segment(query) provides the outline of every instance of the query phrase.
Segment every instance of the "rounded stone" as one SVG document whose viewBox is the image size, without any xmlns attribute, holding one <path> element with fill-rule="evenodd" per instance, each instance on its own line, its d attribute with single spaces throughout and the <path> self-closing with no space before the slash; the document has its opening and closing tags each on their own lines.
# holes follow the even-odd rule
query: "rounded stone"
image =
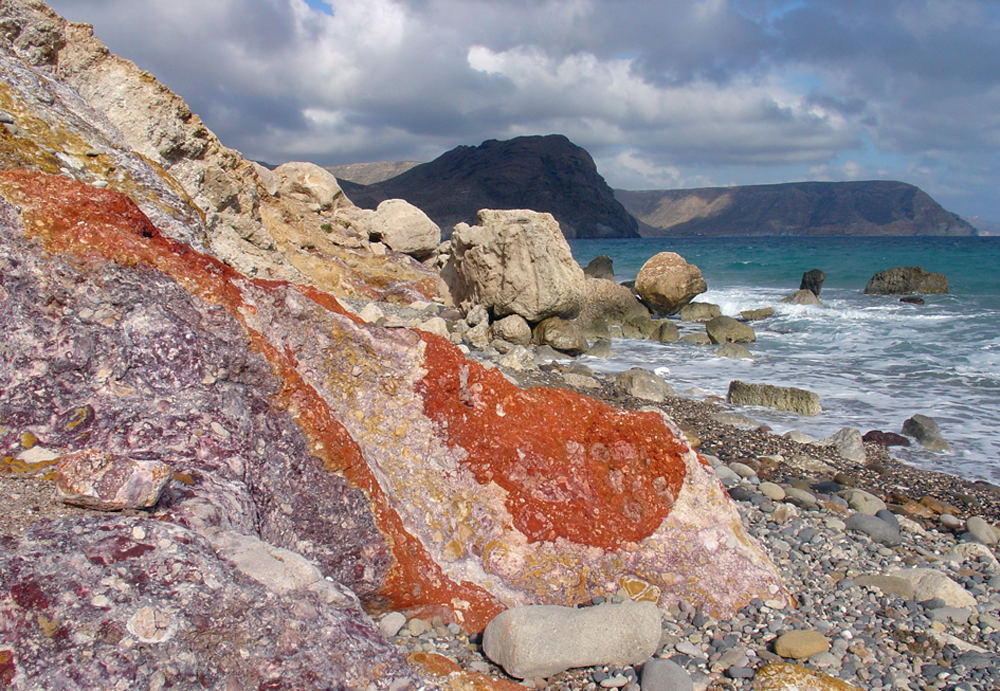
<svg viewBox="0 0 1000 691">
<path fill-rule="evenodd" d="M 805 659 L 822 652 L 829 650 L 830 645 L 826 637 L 817 631 L 810 629 L 806 630 L 794 630 L 784 633 L 775 640 L 774 647 L 775 653 L 784 658 L 797 659 Z"/>
<path fill-rule="evenodd" d="M 778 485 L 768 481 L 761 482 L 758 488 L 760 492 L 769 498 L 774 501 L 781 501 L 785 499 L 786 493 L 784 489 Z"/>
</svg>

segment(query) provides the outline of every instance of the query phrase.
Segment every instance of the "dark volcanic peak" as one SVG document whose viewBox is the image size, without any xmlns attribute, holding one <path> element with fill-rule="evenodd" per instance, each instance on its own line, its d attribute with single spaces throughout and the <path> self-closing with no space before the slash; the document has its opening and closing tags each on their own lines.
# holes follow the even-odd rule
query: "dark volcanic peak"
<svg viewBox="0 0 1000 691">
<path fill-rule="evenodd" d="M 349 198 L 359 206 L 372 208 L 385 199 L 402 198 L 422 209 L 449 235 L 454 224 L 460 222 L 475 223 L 478 209 L 527 209 L 553 213 L 566 237 L 638 237 L 638 224 L 615 197 L 614 193 L 599 174 L 589 153 L 560 135 L 518 137 L 507 141 L 489 140 L 478 146 L 460 146 L 425 164 L 419 165 L 391 179 L 369 185 L 359 185 L 344 181 L 342 185 Z"/>
<path fill-rule="evenodd" d="M 918 187 L 898 181 L 857 181 L 853 182 L 805 182 L 737 187 L 638 191 L 615 190 L 616 197 L 641 223 L 643 236 L 808 236 L 845 235 L 849 236 L 910 235 L 951 236 L 976 234 L 975 228 L 955 214 L 947 211 Z"/>
</svg>

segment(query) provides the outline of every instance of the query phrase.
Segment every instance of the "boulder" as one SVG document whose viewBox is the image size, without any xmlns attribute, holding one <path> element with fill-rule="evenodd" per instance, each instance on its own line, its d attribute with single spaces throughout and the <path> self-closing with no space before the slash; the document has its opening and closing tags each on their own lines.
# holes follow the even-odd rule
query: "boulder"
<svg viewBox="0 0 1000 691">
<path fill-rule="evenodd" d="M 680 337 L 678 327 L 672 321 L 665 319 L 657 320 L 658 326 L 655 336 L 656 340 L 662 343 L 672 343 L 678 341 Z"/>
<path fill-rule="evenodd" d="M 499 338 L 515 345 L 527 345 L 531 342 L 532 334 L 532 329 L 526 320 L 519 315 L 513 314 L 495 321 L 492 325 L 492 330 L 494 338 Z"/>
<path fill-rule="evenodd" d="M 801 280 L 799 290 L 808 290 L 813 293 L 817 298 L 820 295 L 823 283 L 826 277 L 824 272 L 818 269 L 812 269 L 804 273 Z"/>
<path fill-rule="evenodd" d="M 811 290 L 801 289 L 782 299 L 782 303 L 810 306 L 821 306 L 822 304 L 816 295 Z"/>
<path fill-rule="evenodd" d="M 676 313 L 697 295 L 707 290 L 707 285 L 698 267 L 688 263 L 678 254 L 671 252 L 661 252 L 649 259 L 641 268 L 636 278 L 635 291 L 655 315 L 670 315 Z"/>
<path fill-rule="evenodd" d="M 713 344 L 732 343 L 751 343 L 757 339 L 753 328 L 746 324 L 730 317 L 724 316 L 718 316 L 706 322 L 706 331 Z"/>
<path fill-rule="evenodd" d="M 332 173 L 314 163 L 306 162 L 288 162 L 277 167 L 271 172 L 277 179 L 278 196 L 289 196 L 309 204 L 317 205 L 319 210 L 327 211 L 351 205 Z"/>
<path fill-rule="evenodd" d="M 549 605 L 526 606 L 510 609 L 500 614 L 489 623 L 483 633 L 483 651 L 487 657 L 501 666 L 510 675 L 517 678 L 548 677 L 572 668 L 605 665 L 626 666 L 644 662 L 656 651 L 662 634 L 660 610 L 653 603 L 628 600 L 619 604 L 604 604 L 582 609 Z"/>
<path fill-rule="evenodd" d="M 483 210 L 478 213 L 479 225 L 471 226 L 462 222 L 456 225 L 451 239 L 452 255 L 442 274 L 457 304 L 484 304 L 497 318 L 518 313 L 529 322 L 536 323 L 550 316 L 573 317 L 581 310 L 585 295 L 585 278 L 582 270 L 575 262 L 557 223 L 550 214 L 524 210 Z"/>
<path fill-rule="evenodd" d="M 818 444 L 835 447 L 838 453 L 845 459 L 859 463 L 864 463 L 867 458 L 862 437 L 860 431 L 852 428 L 845 427 L 834 434 L 818 442 Z"/>
<path fill-rule="evenodd" d="M 916 414 L 903 422 L 902 432 L 917 439 L 923 447 L 933 451 L 952 452 L 953 448 L 941 435 L 937 422 L 930 417 L 920 414 Z"/>
<path fill-rule="evenodd" d="M 862 513 L 853 513 L 845 522 L 846 528 L 866 534 L 874 541 L 890 547 L 899 545 L 901 541 L 899 528 L 876 516 Z"/>
<path fill-rule="evenodd" d="M 681 321 L 690 322 L 707 322 L 721 315 L 721 311 L 719 306 L 711 303 L 697 302 L 691 302 L 681 307 L 678 315 Z"/>
<path fill-rule="evenodd" d="M 976 608 L 976 599 L 966 589 L 943 573 L 932 568 L 906 568 L 892 571 L 887 575 L 905 580 L 913 586 L 914 591 L 913 598 L 919 602 L 934 599 L 941 599 L 947 607 Z"/>
<path fill-rule="evenodd" d="M 575 356 L 582 354 L 588 350 L 589 344 L 580 329 L 571 321 L 557 317 L 549 317 L 538 324 L 533 330 L 532 342 L 541 345 L 547 345 L 560 352 Z"/>
<path fill-rule="evenodd" d="M 715 352 L 716 356 L 734 359 L 745 359 L 752 360 L 754 355 L 746 348 L 736 343 L 728 342 L 720 346 Z"/>
<path fill-rule="evenodd" d="M 865 286 L 864 293 L 869 294 L 883 294 L 887 295 L 913 293 L 948 293 L 948 282 L 945 274 L 929 272 L 918 266 L 904 266 L 889 269 L 876 273 Z"/>
<path fill-rule="evenodd" d="M 819 396 L 813 392 L 793 387 L 784 387 L 765 384 L 746 383 L 736 379 L 730 382 L 727 394 L 727 402 L 734 405 L 752 405 L 770 407 L 781 410 L 785 410 L 805 415 L 816 415 L 822 412 Z"/>
<path fill-rule="evenodd" d="M 380 203 L 376 209 L 368 228 L 370 240 L 382 242 L 394 251 L 410 255 L 418 259 L 424 259 L 436 251 L 441 241 L 441 229 L 423 211 L 403 199 L 389 199 Z"/>
<path fill-rule="evenodd" d="M 660 321 L 651 319 L 648 315 L 638 315 L 630 318 L 621 325 L 622 334 L 624 338 L 639 339 L 649 339 L 659 334 L 660 329 Z"/>
<path fill-rule="evenodd" d="M 641 674 L 641 690 L 646 691 L 693 691 L 694 685 L 690 676 L 682 666 L 671 660 L 658 658 L 652 658 L 643 664 Z"/>
<path fill-rule="evenodd" d="M 870 430 L 864 434 L 862 438 L 864 442 L 874 443 L 884 447 L 895 446 L 910 446 L 910 440 L 899 434 L 875 430 Z"/>
<path fill-rule="evenodd" d="M 771 307 L 753 309 L 740 311 L 740 317 L 746 321 L 755 321 L 767 318 L 774 314 L 774 309 Z"/>
<path fill-rule="evenodd" d="M 55 474 L 55 483 L 58 496 L 65 503 L 88 508 L 107 511 L 150 508 L 156 504 L 162 492 L 173 476 L 173 472 L 169 465 L 158 460 L 142 460 L 91 449 L 84 449 L 64 455 L 56 465 Z"/>
<path fill-rule="evenodd" d="M 599 255 L 590 261 L 583 270 L 585 275 L 589 278 L 603 279 L 615 281 L 615 277 L 612 258 L 607 255 Z"/>
<path fill-rule="evenodd" d="M 579 314 L 573 320 L 588 338 L 607 337 L 607 327 L 614 325 L 622 326 L 635 320 L 649 320 L 649 312 L 628 288 L 606 279 L 588 277 L 585 282 L 585 298 Z"/>
<path fill-rule="evenodd" d="M 667 396 L 673 395 L 673 391 L 667 382 L 651 371 L 638 367 L 634 367 L 617 375 L 615 379 L 616 385 L 627 393 L 638 398 L 654 402 L 663 402 Z"/>
<path fill-rule="evenodd" d="M 711 345 L 712 342 L 709 336 L 705 333 L 691 333 L 683 335 L 679 339 L 679 341 L 695 345 Z"/>
</svg>

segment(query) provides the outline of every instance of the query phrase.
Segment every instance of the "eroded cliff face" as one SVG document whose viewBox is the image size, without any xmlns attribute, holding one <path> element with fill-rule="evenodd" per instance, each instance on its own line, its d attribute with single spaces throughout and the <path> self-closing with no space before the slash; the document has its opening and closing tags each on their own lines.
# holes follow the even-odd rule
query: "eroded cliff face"
<svg viewBox="0 0 1000 691">
<path fill-rule="evenodd" d="M 222 144 L 180 97 L 131 62 L 110 53 L 88 25 L 67 22 L 38 1 L 6 0 L 0 3 L 0 46 L 9 52 L 0 65 L 8 89 L 0 89 L 0 108 L 12 115 L 13 124 L 4 131 L 4 165 L 64 174 L 88 183 L 105 184 L 132 197 L 159 226 L 180 234 L 246 275 L 309 284 L 339 295 L 407 300 L 436 297 L 440 289 L 435 275 L 405 255 L 373 253 L 356 209 L 346 197 L 318 201 L 302 195 L 281 194 L 272 174 Z"/>
<path fill-rule="evenodd" d="M 681 599 L 723 618 L 753 598 L 787 598 L 773 565 L 750 538 L 717 478 L 660 412 L 628 412 L 568 391 L 518 389 L 497 372 L 468 361 L 446 340 L 419 331 L 366 325 L 341 307 L 335 294 L 413 299 L 431 293 L 436 277 L 403 256 L 376 257 L 352 231 L 351 206 L 330 187 L 308 195 L 241 162 L 149 77 L 132 80 L 134 68 L 96 47 L 85 28 L 67 25 L 36 3 L 1 3 L 6 39 L 30 64 L 0 49 L 0 109 L 6 114 L 0 130 L 0 471 L 45 478 L 61 455 L 84 450 L 168 463 L 175 475 L 157 505 L 149 512 L 36 522 L 20 539 L 5 537 L 0 589 L 0 679 L 16 688 L 68 679 L 85 686 L 107 677 L 150 682 L 155 669 L 173 683 L 406 688 L 418 679 L 364 614 L 393 609 L 439 615 L 475 632 L 506 606 L 527 603 L 578 604 L 625 588 L 666 608 Z M 136 124 L 131 133 L 93 106 L 117 87 L 120 99 L 138 98 L 134 112 L 144 118 L 150 92 L 161 96 L 166 125 Z M 307 230 L 322 218 L 345 219 L 327 248 Z M 211 169 L 232 187 L 231 204 L 212 207 Z M 270 575 L 247 564 L 270 563 Z"/>
</svg>

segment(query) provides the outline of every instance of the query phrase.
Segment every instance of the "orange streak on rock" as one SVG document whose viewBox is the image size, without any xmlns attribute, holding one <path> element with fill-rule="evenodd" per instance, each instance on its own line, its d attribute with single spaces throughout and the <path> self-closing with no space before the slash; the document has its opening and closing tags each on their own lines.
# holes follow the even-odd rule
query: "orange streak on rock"
<svg viewBox="0 0 1000 691">
<path fill-rule="evenodd" d="M 223 307 L 241 323 L 254 349 L 269 361 L 284 386 L 273 402 L 276 408 L 288 410 L 310 440 L 312 453 L 321 459 L 328 470 L 342 472 L 351 483 L 366 493 L 377 524 L 393 550 L 394 562 L 382 592 L 395 608 L 414 608 L 431 603 L 451 603 L 454 597 L 472 603 L 475 616 L 462 622 L 471 631 L 481 630 L 491 617 L 503 609 L 488 592 L 469 582 L 456 583 L 445 575 L 416 538 L 409 534 L 368 467 L 356 442 L 331 412 L 328 403 L 298 373 L 293 352 L 280 350 L 247 323 L 246 315 L 257 311 L 244 301 L 238 282 L 243 281 L 275 295 L 289 284 L 247 278 L 213 258 L 196 252 L 188 246 L 161 235 L 133 201 L 117 192 L 99 189 L 61 177 L 25 171 L 0 171 L 0 191 L 20 209 L 27 235 L 40 239 L 47 251 L 95 262 L 109 261 L 125 266 L 146 266 L 162 271 L 203 301 Z M 356 319 L 331 296 L 309 287 L 297 287 L 299 291 L 327 310 Z M 440 614 L 450 616 L 451 611 L 440 610 Z"/>
<path fill-rule="evenodd" d="M 684 480 L 684 446 L 656 414 L 618 410 L 603 402 L 563 390 L 537 388 L 524 391 L 510 384 L 500 373 L 466 361 L 455 347 L 437 336 L 420 333 L 426 344 L 425 363 L 428 373 L 417 387 L 424 399 L 424 411 L 439 427 L 449 444 L 467 450 L 466 464 L 481 485 L 494 481 L 508 492 L 506 504 L 516 527 L 532 541 L 551 541 L 561 536 L 578 544 L 614 549 L 626 542 L 638 542 L 654 532 L 669 512 Z"/>
</svg>

